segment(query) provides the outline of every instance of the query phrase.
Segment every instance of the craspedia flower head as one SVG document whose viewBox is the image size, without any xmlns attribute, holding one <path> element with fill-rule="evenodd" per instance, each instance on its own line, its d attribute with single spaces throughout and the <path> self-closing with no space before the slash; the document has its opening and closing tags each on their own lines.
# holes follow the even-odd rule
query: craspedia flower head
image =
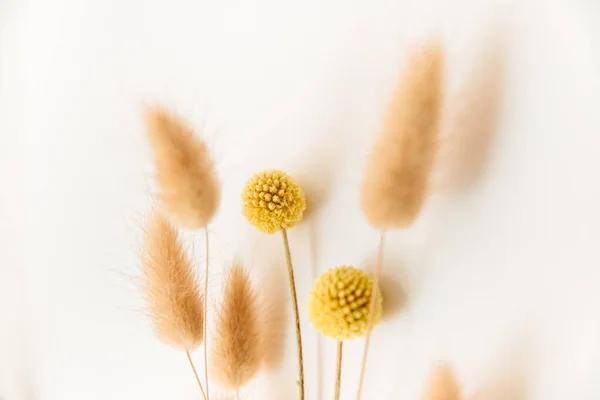
<svg viewBox="0 0 600 400">
<path fill-rule="evenodd" d="M 297 222 L 301 220 L 306 204 L 304 193 L 294 179 L 281 170 L 270 170 L 258 173 L 248 180 L 243 190 L 242 197 L 243 212 L 248 221 L 262 232 L 273 233 L 283 228 L 290 228 Z"/>
<path fill-rule="evenodd" d="M 369 304 L 373 287 L 373 281 L 371 277 L 361 270 L 350 266 L 343 266 L 331 269 L 320 276 L 315 282 L 312 288 L 309 299 L 309 318 L 317 330 L 323 334 L 338 340 L 347 340 L 361 337 L 366 335 L 368 326 Z M 376 297 L 374 324 L 377 324 L 382 312 L 382 296 L 379 290 Z"/>
</svg>

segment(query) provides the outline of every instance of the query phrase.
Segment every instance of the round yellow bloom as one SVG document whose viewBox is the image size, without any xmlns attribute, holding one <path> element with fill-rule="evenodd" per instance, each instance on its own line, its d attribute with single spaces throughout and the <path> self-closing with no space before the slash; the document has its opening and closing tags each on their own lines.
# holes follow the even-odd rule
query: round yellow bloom
<svg viewBox="0 0 600 400">
<path fill-rule="evenodd" d="M 320 276 L 315 282 L 311 290 L 309 301 L 309 318 L 317 330 L 323 334 L 338 340 L 347 340 L 365 336 L 367 332 L 369 304 L 373 286 L 373 281 L 371 277 L 361 270 L 350 266 L 343 266 L 331 269 Z M 382 295 L 378 289 L 375 308 L 374 325 L 379 321 L 382 311 Z"/>
<path fill-rule="evenodd" d="M 269 233 L 274 233 L 283 228 L 290 228 L 297 222 L 301 220 L 306 204 L 303 192 L 294 179 L 281 170 L 271 170 L 258 173 L 248 180 L 243 190 L 242 197 L 243 212 L 248 221 L 262 232 Z"/>
</svg>

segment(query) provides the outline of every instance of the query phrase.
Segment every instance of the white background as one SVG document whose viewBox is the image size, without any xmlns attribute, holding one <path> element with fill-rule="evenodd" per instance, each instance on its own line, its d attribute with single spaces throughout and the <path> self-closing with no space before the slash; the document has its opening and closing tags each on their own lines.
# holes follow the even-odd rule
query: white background
<svg viewBox="0 0 600 400">
<path fill-rule="evenodd" d="M 139 231 L 153 190 L 152 168 L 139 113 L 144 102 L 160 102 L 187 118 L 204 135 L 214 152 L 223 186 L 223 203 L 211 229 L 213 248 L 211 281 L 214 294 L 219 289 L 223 266 L 239 255 L 271 298 L 275 314 L 289 308 L 280 237 L 260 235 L 247 225 L 240 213 L 239 194 L 244 181 L 259 169 L 277 167 L 297 177 L 307 191 L 311 208 L 305 222 L 290 232 L 304 327 L 308 400 L 331 398 L 335 344 L 318 336 L 306 318 L 307 293 L 313 278 L 330 267 L 348 264 L 371 268 L 379 235 L 364 222 L 359 205 L 359 190 L 365 158 L 407 50 L 423 38 L 439 35 L 448 47 L 448 92 L 441 154 L 432 197 L 414 229 L 388 235 L 385 264 L 386 317 L 374 334 L 365 392 L 365 399 L 418 399 L 431 367 L 441 360 L 453 365 L 466 393 L 482 392 L 482 399 L 531 400 L 600 400 L 600 5 L 595 1 L 418 1 L 384 0 L 225 1 L 195 0 L 152 1 L 4 0 L 0 5 L 0 145 L 2 177 L 0 295 L 0 396 L 1 400 L 142 399 L 199 399 L 184 355 L 157 342 L 144 315 L 137 283 Z M 272 325 L 274 366 L 260 375 L 243 393 L 247 399 L 294 399 L 295 357 L 291 317 Z M 362 341 L 346 345 L 342 398 L 354 399 Z M 196 245 L 196 259 L 200 265 L 205 253 Z M 193 354 L 200 364 L 202 351 Z"/>
</svg>

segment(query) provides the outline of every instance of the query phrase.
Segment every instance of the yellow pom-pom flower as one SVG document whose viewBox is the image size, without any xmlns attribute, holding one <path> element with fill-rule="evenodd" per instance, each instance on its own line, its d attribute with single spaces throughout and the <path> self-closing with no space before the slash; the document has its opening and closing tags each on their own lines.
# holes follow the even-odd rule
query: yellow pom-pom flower
<svg viewBox="0 0 600 400">
<path fill-rule="evenodd" d="M 350 266 L 343 266 L 331 269 L 320 276 L 315 282 L 310 293 L 309 304 L 309 318 L 317 330 L 323 334 L 338 340 L 344 340 L 362 337 L 367 334 L 369 306 L 373 285 L 373 281 L 371 277 L 361 270 Z M 375 309 L 374 324 L 378 322 L 382 312 L 382 296 L 380 291 L 377 292 Z"/>
<path fill-rule="evenodd" d="M 248 180 L 243 190 L 242 197 L 243 212 L 248 221 L 262 232 L 269 233 L 274 233 L 283 228 L 290 228 L 301 219 L 306 206 L 304 193 L 294 179 L 281 170 L 271 170 L 258 173 Z"/>
</svg>

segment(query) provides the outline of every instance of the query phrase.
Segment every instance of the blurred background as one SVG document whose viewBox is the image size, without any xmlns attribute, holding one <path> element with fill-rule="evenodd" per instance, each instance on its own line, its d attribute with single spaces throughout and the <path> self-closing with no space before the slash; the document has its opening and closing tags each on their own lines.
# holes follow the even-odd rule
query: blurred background
<svg viewBox="0 0 600 400">
<path fill-rule="evenodd" d="M 415 227 L 389 235 L 384 269 L 385 318 L 374 333 L 364 393 L 366 399 L 418 399 L 431 368 L 440 360 L 453 366 L 468 398 L 504 400 L 600 400 L 600 109 L 600 3 L 596 0 L 436 0 L 416 1 L 394 0 L 215 1 L 201 0 L 145 1 L 2 0 L 0 7 L 0 400 L 138 399 L 193 399 L 200 398 L 183 355 L 157 342 L 146 319 L 139 290 L 137 254 L 142 223 L 154 189 L 141 115 L 143 104 L 157 102 L 181 114 L 205 137 L 215 156 L 224 199 L 211 231 L 213 238 L 211 290 L 218 292 L 223 268 L 237 255 L 269 293 L 280 314 L 272 366 L 243 392 L 245 399 L 293 399 L 295 370 L 294 342 L 280 238 L 260 235 L 247 225 L 240 212 L 239 192 L 246 179 L 260 168 L 282 168 L 299 179 L 310 201 L 306 220 L 289 234 L 296 268 L 305 344 L 307 400 L 332 398 L 335 343 L 319 337 L 306 318 L 306 304 L 311 281 L 330 267 L 346 264 L 372 268 L 379 235 L 364 220 L 358 203 L 364 162 L 408 50 L 429 37 L 441 37 L 447 53 L 447 90 L 441 144 L 432 197 Z M 363 342 L 345 345 L 342 399 L 354 399 Z M 200 239 L 196 233 L 185 234 L 190 247 Z M 202 245 L 193 251 L 199 265 L 203 259 Z"/>
</svg>

